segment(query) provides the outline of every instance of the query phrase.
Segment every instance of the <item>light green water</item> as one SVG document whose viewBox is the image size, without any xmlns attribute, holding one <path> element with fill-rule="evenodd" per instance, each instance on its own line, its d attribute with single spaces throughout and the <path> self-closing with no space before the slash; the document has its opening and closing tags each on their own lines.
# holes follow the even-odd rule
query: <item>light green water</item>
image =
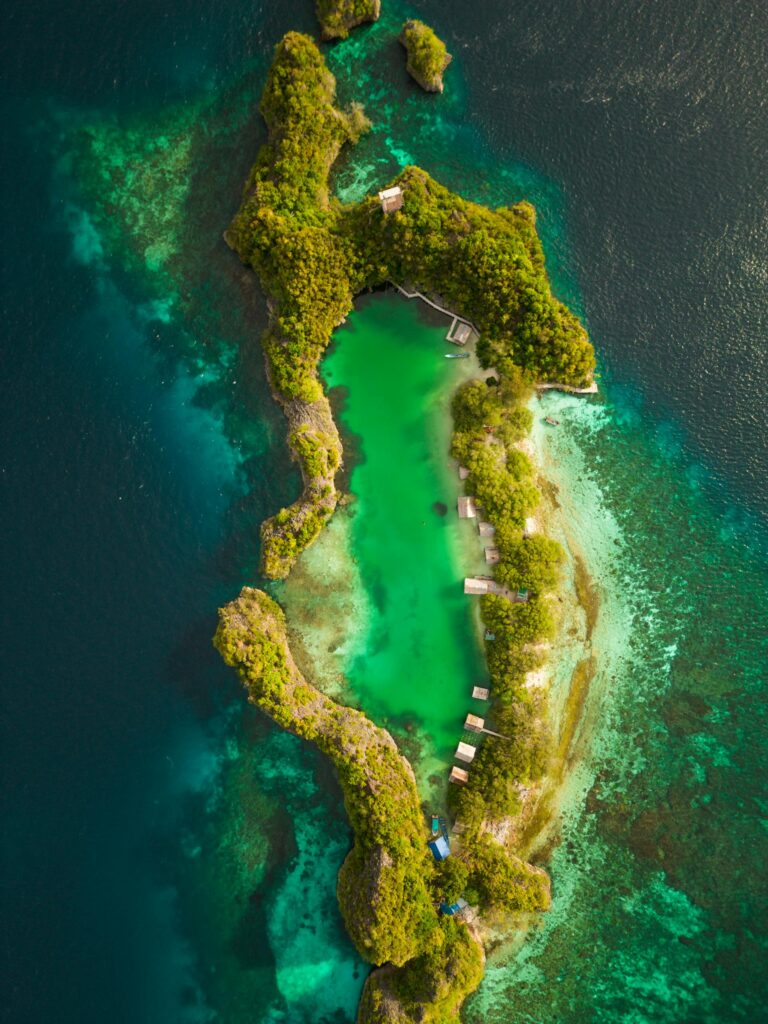
<svg viewBox="0 0 768 1024">
<path fill-rule="evenodd" d="M 418 759 L 428 762 L 431 770 L 445 769 L 461 736 L 464 715 L 477 707 L 470 695 L 473 683 L 485 679 L 486 671 L 479 647 L 472 599 L 463 596 L 466 543 L 472 543 L 473 527 L 457 518 L 458 479 L 448 454 L 450 396 L 459 383 L 478 368 L 475 360 L 445 360 L 447 323 L 430 324 L 417 304 L 389 294 L 364 300 L 351 315 L 322 367 L 328 388 L 344 388 L 341 424 L 346 433 L 347 462 L 352 456 L 351 491 L 355 497 L 349 533 L 350 550 L 368 600 L 364 642 L 352 646 L 343 666 L 354 697 L 377 722 L 388 725 L 400 740 L 410 736 L 421 741 Z M 441 515 L 436 502 L 448 507 Z"/>
</svg>

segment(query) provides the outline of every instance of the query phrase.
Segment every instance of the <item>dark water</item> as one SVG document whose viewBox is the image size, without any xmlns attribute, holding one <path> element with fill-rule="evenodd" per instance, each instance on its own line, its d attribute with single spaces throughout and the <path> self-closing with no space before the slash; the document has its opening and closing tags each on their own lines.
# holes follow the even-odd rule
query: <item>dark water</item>
<svg viewBox="0 0 768 1024">
<path fill-rule="evenodd" d="M 683 428 L 689 448 L 726 474 L 739 497 L 765 519 L 768 512 L 768 432 L 760 426 L 759 391 L 768 374 L 765 223 L 767 213 L 764 162 L 768 133 L 765 57 L 768 38 L 768 12 L 759 1 L 724 5 L 714 0 L 700 2 L 538 3 L 534 20 L 523 4 L 480 4 L 470 24 L 457 32 L 471 87 L 468 101 L 472 118 L 483 124 L 498 158 L 519 158 L 562 186 L 569 245 L 563 256 L 583 295 L 587 319 L 610 380 L 640 386 L 651 417 L 672 418 Z M 486 58 L 496 49 L 498 64 Z"/>
<path fill-rule="evenodd" d="M 260 136 L 255 104 L 272 45 L 287 28 L 314 29 L 310 3 L 18 4 L 3 9 L 3 387 L 2 414 L 3 618 L 3 1018 L 13 1022 L 350 1020 L 363 972 L 341 931 L 331 889 L 346 838 L 337 793 L 321 762 L 250 714 L 209 647 L 216 607 L 255 575 L 257 522 L 296 490 L 283 465 L 282 427 L 268 399 L 257 344 L 264 306 L 219 239 Z M 638 548 L 637 572 L 660 583 L 636 612 L 659 621 L 656 649 L 641 649 L 646 662 L 676 643 L 672 692 L 614 710 L 659 770 L 634 773 L 611 754 L 601 786 L 589 792 L 590 827 L 574 824 L 561 858 L 609 850 L 618 883 L 572 900 L 572 917 L 535 940 L 526 964 L 492 977 L 479 1005 L 501 1020 L 759 1020 L 764 1009 L 765 849 L 757 821 L 764 805 L 765 573 L 768 446 L 759 403 L 768 360 L 765 240 L 766 13 L 758 3 L 486 4 L 435 3 L 388 7 L 391 21 L 416 9 L 441 32 L 456 57 L 444 98 L 424 98 L 405 80 L 399 51 L 377 27 L 330 51 L 344 93 L 363 97 L 379 126 L 339 179 L 350 193 L 387 178 L 399 163 L 415 157 L 452 186 L 498 202 L 528 194 L 537 204 L 557 287 L 585 313 L 600 354 L 610 397 L 607 426 L 575 422 L 572 436 L 604 474 L 606 502 Z M 730 550 L 750 571 L 719 588 Z M 651 892 L 658 903 L 642 924 L 630 904 Z M 565 891 L 568 872 L 554 859 L 555 888 Z M 586 949 L 589 971 L 565 971 Z M 639 946 L 646 950 L 648 970 L 633 972 Z M 680 573 L 663 576 L 685 545 Z M 679 925 L 660 930 L 664 907 Z M 654 515 L 669 523 L 657 536 Z"/>
</svg>

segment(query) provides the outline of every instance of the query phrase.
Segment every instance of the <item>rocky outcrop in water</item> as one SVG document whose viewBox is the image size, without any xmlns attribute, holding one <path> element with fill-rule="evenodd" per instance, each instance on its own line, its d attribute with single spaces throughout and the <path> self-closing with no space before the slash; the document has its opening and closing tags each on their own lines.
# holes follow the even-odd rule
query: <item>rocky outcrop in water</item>
<svg viewBox="0 0 768 1024">
<path fill-rule="evenodd" d="M 430 92 L 444 92 L 443 74 L 452 59 L 445 45 L 428 25 L 418 20 L 410 19 L 404 23 L 399 39 L 407 51 L 407 70 L 423 89 Z"/>
<path fill-rule="evenodd" d="M 316 13 L 321 25 L 321 37 L 326 40 L 347 38 L 351 29 L 365 23 L 375 22 L 380 16 L 381 5 L 380 0 L 316 0 Z"/>
</svg>

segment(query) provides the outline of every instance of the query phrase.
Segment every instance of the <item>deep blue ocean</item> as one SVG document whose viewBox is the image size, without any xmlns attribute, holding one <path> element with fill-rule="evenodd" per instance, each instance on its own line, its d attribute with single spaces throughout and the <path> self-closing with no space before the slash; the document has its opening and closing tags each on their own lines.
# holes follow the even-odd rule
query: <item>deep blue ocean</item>
<svg viewBox="0 0 768 1024">
<path fill-rule="evenodd" d="M 332 887 L 349 839 L 338 790 L 323 761 L 253 713 L 211 647 L 217 607 L 258 576 L 258 523 L 296 493 L 299 479 L 286 466 L 283 424 L 268 395 L 258 339 L 266 319 L 262 295 L 221 240 L 263 133 L 256 106 L 273 45 L 289 29 L 316 31 L 310 0 L 277 4 L 183 0 L 55 4 L 34 0 L 2 8 L 2 384 L 0 445 L 2 735 L 2 1020 L 19 1024 L 350 1022 L 366 969 L 343 934 Z M 634 709 L 632 744 L 648 764 L 612 803 L 609 766 L 587 802 L 591 820 L 616 858 L 616 885 L 591 894 L 592 918 L 578 917 L 536 947 L 536 965 L 515 993 L 513 969 L 468 1008 L 468 1020 L 581 1024 L 593 1021 L 759 1021 L 766 1013 L 766 740 L 768 439 L 762 403 L 768 372 L 767 214 L 768 12 L 757 0 L 634 0 L 459 3 L 430 1 L 391 5 L 381 25 L 327 51 L 344 98 L 362 97 L 377 129 L 338 177 L 342 194 L 374 186 L 412 158 L 467 196 L 499 202 L 534 200 L 556 290 L 585 317 L 599 355 L 606 395 L 604 429 L 574 425 L 574 436 L 605 479 L 605 495 L 642 565 L 657 649 L 677 650 L 668 689 Z M 385 42 L 388 20 L 417 13 L 436 28 L 455 56 L 444 97 L 424 99 L 407 80 L 397 46 Z M 672 928 L 638 927 L 632 895 L 662 879 Z M 636 959 L 640 941 L 649 967 L 641 982 L 621 986 Z"/>
</svg>

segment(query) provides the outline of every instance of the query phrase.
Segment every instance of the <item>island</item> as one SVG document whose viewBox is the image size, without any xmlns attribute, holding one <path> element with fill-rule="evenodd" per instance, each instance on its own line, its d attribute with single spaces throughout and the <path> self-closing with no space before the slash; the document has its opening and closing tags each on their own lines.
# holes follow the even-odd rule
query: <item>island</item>
<svg viewBox="0 0 768 1024">
<path fill-rule="evenodd" d="M 347 38 L 351 29 L 365 23 L 374 22 L 379 19 L 381 7 L 381 0 L 316 0 L 316 13 L 321 25 L 321 37 L 326 40 Z"/>
<path fill-rule="evenodd" d="M 428 92 L 444 92 L 443 74 L 452 59 L 445 45 L 431 28 L 420 20 L 410 19 L 404 23 L 399 39 L 407 51 L 407 70 L 420 86 Z"/>
<path fill-rule="evenodd" d="M 227 232 L 226 241 L 259 276 L 270 298 L 270 322 L 263 341 L 270 384 L 289 421 L 289 447 L 302 472 L 302 495 L 262 525 L 263 571 L 272 580 L 287 577 L 298 555 L 316 539 L 338 504 L 337 478 L 343 447 L 316 369 L 336 327 L 346 319 L 356 294 L 391 284 L 454 312 L 463 332 L 478 334 L 477 352 L 486 373 L 462 386 L 454 396 L 451 453 L 461 467 L 466 491 L 458 513 L 482 516 L 484 529 L 494 537 L 494 576 L 465 581 L 466 593 L 479 595 L 497 741 L 485 735 L 468 770 L 453 768 L 449 807 L 461 839 L 451 857 L 429 848 L 412 769 L 387 731 L 322 693 L 297 668 L 288 645 L 284 613 L 267 594 L 249 587 L 221 611 L 215 643 L 225 661 L 238 671 L 251 700 L 281 726 L 317 745 L 336 767 L 355 841 L 339 875 L 338 898 L 346 926 L 361 955 L 376 967 L 365 984 L 357 1021 L 454 1022 L 464 999 L 482 977 L 484 920 L 545 910 L 550 902 L 549 877 L 499 840 L 493 824 L 520 812 L 521 795 L 544 775 L 549 752 L 542 699 L 525 681 L 541 665 L 541 643 L 555 632 L 552 599 L 564 555 L 555 541 L 527 531 L 526 521 L 541 500 L 532 463 L 520 446 L 532 424 L 527 402 L 537 383 L 553 382 L 576 389 L 590 388 L 595 364 L 592 346 L 580 321 L 551 293 L 533 207 L 524 202 L 492 210 L 453 194 L 419 167 L 407 167 L 378 193 L 346 206 L 331 196 L 329 174 L 344 145 L 353 144 L 369 126 L 361 107 L 337 108 L 335 82 L 313 40 L 292 31 L 277 45 L 260 106 L 269 133 L 246 183 L 242 204 Z"/>
</svg>

